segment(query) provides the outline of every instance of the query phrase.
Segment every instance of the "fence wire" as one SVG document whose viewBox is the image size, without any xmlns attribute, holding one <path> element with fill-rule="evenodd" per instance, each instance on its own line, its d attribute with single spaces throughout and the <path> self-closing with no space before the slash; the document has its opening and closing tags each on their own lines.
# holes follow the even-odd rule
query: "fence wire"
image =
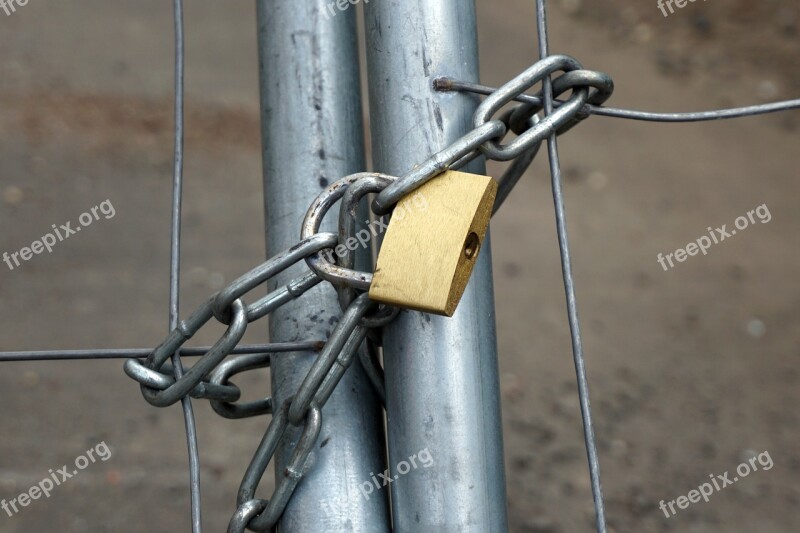
<svg viewBox="0 0 800 533">
<path fill-rule="evenodd" d="M 184 86 L 185 54 L 183 8 L 183 0 L 173 0 L 175 52 L 174 137 L 174 163 L 170 270 L 169 332 L 178 326 L 179 318 L 180 286 L 181 217 L 182 211 L 183 176 L 184 122 Z M 189 462 L 192 532 L 198 533 L 202 532 L 200 470 L 199 449 L 196 424 L 190 396 L 185 396 L 181 401 L 185 424 Z M 177 349 L 172 356 L 174 377 L 177 382 L 184 374 L 180 353 Z"/>
<path fill-rule="evenodd" d="M 557 134 L 553 132 L 548 139 L 548 150 L 559 247 L 565 289 L 574 363 L 577 377 L 580 406 L 584 430 L 585 445 L 588 458 L 595 511 L 597 529 L 599 533 L 606 533 L 606 524 L 599 463 L 593 426 L 588 384 L 583 352 L 583 347 L 577 306 L 577 302 L 566 223 L 565 204 L 563 194 L 557 138 Z M 536 7 L 538 39 L 541 61 L 549 56 L 546 11 L 545 0 L 537 0 Z M 543 81 L 544 115 L 548 116 L 554 112 L 552 81 L 548 75 Z"/>
<path fill-rule="evenodd" d="M 717 110 L 694 112 L 667 112 L 663 113 L 624 109 L 590 104 L 585 104 L 583 112 L 587 114 L 640 121 L 672 123 L 710 121 L 746 117 L 785 111 L 800 109 L 800 98 L 778 102 Z M 495 93 L 498 89 L 490 86 L 458 80 L 442 76 L 435 81 L 435 88 L 440 91 L 464 91 L 488 96 Z M 515 101 L 536 106 L 542 106 L 542 97 L 534 95 L 523 94 L 514 98 Z M 567 102 L 554 99 L 554 106 L 558 108 Z"/>
<path fill-rule="evenodd" d="M 572 346 L 598 532 L 606 533 L 605 512 L 568 236 L 557 137 L 590 115 L 656 122 L 691 122 L 737 118 L 800 108 L 800 99 L 714 111 L 657 113 L 602 106 L 613 90 L 613 81 L 602 73 L 584 70 L 572 57 L 549 55 L 546 0 L 535 2 L 540 61 L 500 89 L 444 76 L 434 81 L 436 91 L 465 91 L 488 96 L 476 111 L 474 129 L 448 148 L 426 160 L 403 178 L 367 173 L 348 176 L 328 187 L 311 206 L 303 226 L 303 242 L 250 272 L 216 294 L 187 321 L 179 321 L 181 221 L 183 183 L 184 97 L 184 32 L 182 0 L 173 0 L 175 55 L 175 95 L 174 151 L 169 304 L 169 338 L 156 349 L 140 348 L 0 352 L 0 361 L 127 359 L 125 372 L 141 383 L 147 400 L 156 405 L 155 397 L 177 387 L 188 391 L 178 395 L 184 415 L 189 457 L 192 532 L 202 531 L 199 451 L 191 397 L 211 399 L 216 412 L 233 419 L 274 411 L 273 419 L 244 478 L 229 531 L 243 531 L 246 527 L 261 531 L 272 529 L 302 477 L 304 462 L 319 433 L 322 407 L 357 354 L 379 392 L 382 387 L 382 373 L 374 353 L 370 329 L 382 327 L 396 316 L 397 310 L 383 307 L 374 315 L 367 315 L 372 308 L 365 295 L 355 292 L 369 287 L 370 275 L 324 261 L 321 251 L 353 233 L 353 222 L 342 216 L 339 236 L 318 233 L 322 217 L 351 185 L 361 193 L 344 197 L 350 206 L 368 192 L 379 193 L 372 206 L 376 214 L 389 213 L 397 201 L 445 170 L 459 168 L 481 154 L 491 159 L 515 161 L 501 179 L 495 212 L 532 161 L 542 141 L 547 140 L 554 207 Z M 345 314 L 329 340 L 245 345 L 238 344 L 247 322 L 259 319 L 324 280 L 336 285 Z M 227 381 L 233 374 L 269 365 L 269 355 L 294 351 L 317 351 L 320 355 L 297 394 L 275 410 L 268 399 L 257 405 L 233 405 L 239 397 L 239 389 Z M 255 499 L 255 491 L 288 423 L 306 427 L 289 467 L 270 501 Z M 298 259 L 306 262 L 311 272 L 249 306 L 240 297 Z M 226 336 L 213 346 L 181 348 L 181 344 L 212 317 L 233 328 L 238 315 L 242 330 L 232 343 Z M 204 368 L 207 372 L 184 372 L 181 356 L 202 356 L 192 369 Z M 501 107 L 515 101 L 523 105 L 498 120 L 491 118 Z M 498 143 L 509 129 L 519 136 L 506 146 Z M 543 89 L 533 96 L 523 92 L 540 81 Z M 573 93 L 567 101 L 556 97 L 569 89 Z M 237 356 L 220 365 L 227 355 Z M 555 71 L 565 73 L 552 79 Z"/>
</svg>

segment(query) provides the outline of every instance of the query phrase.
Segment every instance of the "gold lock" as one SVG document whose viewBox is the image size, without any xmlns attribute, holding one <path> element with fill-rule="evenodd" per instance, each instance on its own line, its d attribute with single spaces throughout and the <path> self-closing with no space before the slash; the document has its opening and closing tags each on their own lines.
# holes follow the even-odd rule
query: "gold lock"
<svg viewBox="0 0 800 533">
<path fill-rule="evenodd" d="M 465 289 L 475 263 L 489 223 L 498 185 L 491 177 L 452 171 L 447 171 L 424 184 L 413 193 L 400 200 L 394 210 L 382 243 L 369 293 L 370 299 L 399 306 L 452 317 Z M 421 203 L 427 205 L 425 209 L 420 208 Z"/>
</svg>

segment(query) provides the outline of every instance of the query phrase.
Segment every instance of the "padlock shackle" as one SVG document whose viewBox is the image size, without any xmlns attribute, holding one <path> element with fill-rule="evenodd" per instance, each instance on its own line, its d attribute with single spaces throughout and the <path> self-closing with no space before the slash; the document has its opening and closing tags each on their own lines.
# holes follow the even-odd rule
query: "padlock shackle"
<svg viewBox="0 0 800 533">
<path fill-rule="evenodd" d="M 315 198 L 307 212 L 302 224 L 301 239 L 304 239 L 319 232 L 323 219 L 332 206 L 343 197 L 350 186 L 363 179 L 376 179 L 383 183 L 390 184 L 399 178 L 381 173 L 364 172 L 350 175 L 340 179 L 330 185 Z M 322 252 L 318 252 L 305 259 L 309 267 L 321 277 L 338 287 L 346 287 L 369 291 L 373 278 L 372 273 L 358 271 L 337 265 L 326 260 Z M 340 243 L 342 234 L 340 229 Z"/>
</svg>

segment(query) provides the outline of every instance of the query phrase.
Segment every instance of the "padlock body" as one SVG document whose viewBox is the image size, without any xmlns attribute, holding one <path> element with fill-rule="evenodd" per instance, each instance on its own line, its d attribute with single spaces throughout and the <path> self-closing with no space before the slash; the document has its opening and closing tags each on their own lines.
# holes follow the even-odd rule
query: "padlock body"
<svg viewBox="0 0 800 533">
<path fill-rule="evenodd" d="M 375 272 L 369 293 L 371 299 L 399 306 L 448 316 L 452 316 L 465 289 L 485 236 L 497 190 L 497 184 L 491 177 L 452 171 L 448 171 L 423 185 L 398 203 L 393 212 L 379 253 Z"/>
</svg>

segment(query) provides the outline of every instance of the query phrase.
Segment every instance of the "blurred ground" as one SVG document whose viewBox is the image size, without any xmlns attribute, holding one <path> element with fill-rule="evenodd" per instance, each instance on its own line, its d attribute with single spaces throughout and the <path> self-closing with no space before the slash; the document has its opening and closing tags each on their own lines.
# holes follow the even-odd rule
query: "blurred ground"
<svg viewBox="0 0 800 533">
<path fill-rule="evenodd" d="M 797 113 L 708 124 L 654 125 L 593 116 L 560 141 L 577 286 L 611 531 L 792 532 L 800 521 L 799 377 L 800 305 L 798 117 Z M 169 2 L 84 0 L 69 3 L 31 2 L 0 22 L 0 251 L 13 252 L 108 198 L 117 213 L 12 271 L 0 266 L 0 350 L 155 346 L 165 333 L 171 160 L 172 23 Z M 12 518 L 0 511 L 0 532 L 188 531 L 187 467 L 180 410 L 149 408 L 117 362 L 4 364 L 0 373 L 0 498 L 10 499 L 102 440 L 113 450 L 111 460 L 94 464 Z M 529 533 L 591 531 L 592 510 L 545 160 L 541 156 L 492 225 L 511 531 Z M 697 110 L 800 96 L 798 9 L 795 1 L 693 3 L 665 18 L 654 3 L 560 1 L 551 6 L 551 46 L 613 76 L 618 87 L 610 105 L 661 111 Z M 183 313 L 263 258 L 255 25 L 253 3 L 187 2 L 187 119 Z M 203 468 L 205 525 L 209 532 L 225 530 L 242 474 L 261 436 L 263 421 L 220 421 L 203 402 L 196 402 Z M 479 2 L 483 83 L 498 85 L 534 61 L 536 52 L 532 1 Z M 773 217 L 664 273 L 655 256 L 678 248 L 764 203 Z M 668 519 L 658 508 L 659 500 L 672 500 L 766 449 L 775 468 L 755 473 Z M 237 381 L 254 395 L 263 393 L 266 373 Z M 265 328 L 252 327 L 246 342 L 265 341 Z M 196 344 L 214 342 L 220 330 L 199 333 Z"/>
</svg>

